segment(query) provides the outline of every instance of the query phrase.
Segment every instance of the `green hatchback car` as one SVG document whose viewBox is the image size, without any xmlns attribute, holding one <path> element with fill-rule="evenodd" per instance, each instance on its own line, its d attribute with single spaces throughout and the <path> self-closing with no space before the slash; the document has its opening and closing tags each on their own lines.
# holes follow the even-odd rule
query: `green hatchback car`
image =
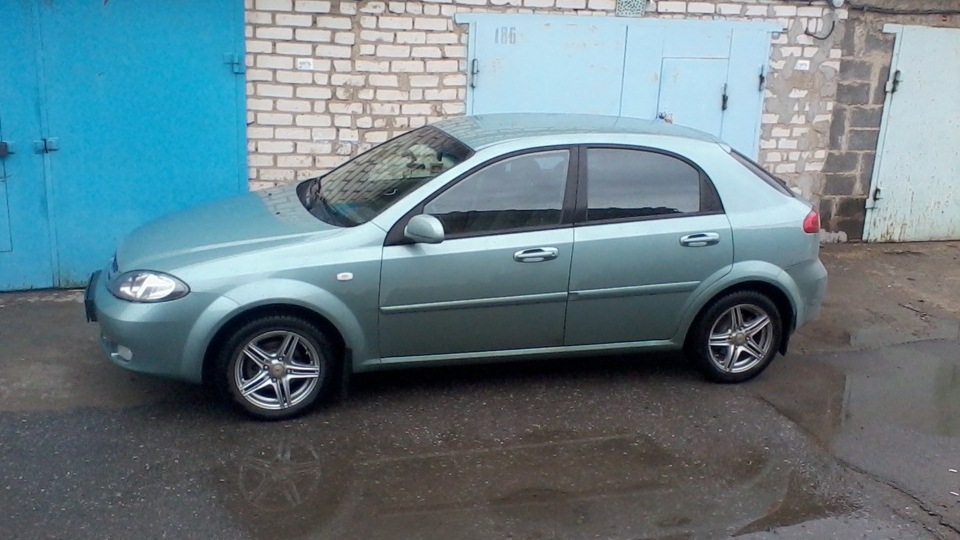
<svg viewBox="0 0 960 540">
<path fill-rule="evenodd" d="M 653 121 L 599 116 L 511 114 L 455 118 L 410 131 L 366 152 L 325 175 L 290 186 L 251 193 L 173 214 L 141 227 L 127 237 L 105 269 L 93 274 L 86 291 L 87 318 L 100 324 L 103 346 L 113 363 L 135 371 L 217 386 L 248 412 L 260 418 L 289 418 L 337 390 L 347 374 L 398 367 L 586 354 L 684 349 L 712 380 L 742 382 L 762 372 L 778 352 L 785 353 L 790 335 L 819 310 L 827 275 L 819 259 L 819 218 L 814 208 L 750 160 L 708 134 Z"/>
</svg>

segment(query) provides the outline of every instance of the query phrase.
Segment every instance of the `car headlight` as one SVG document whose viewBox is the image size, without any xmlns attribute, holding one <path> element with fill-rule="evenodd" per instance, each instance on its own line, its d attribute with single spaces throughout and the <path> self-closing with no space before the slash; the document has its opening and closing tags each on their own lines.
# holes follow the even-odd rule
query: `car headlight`
<svg viewBox="0 0 960 540">
<path fill-rule="evenodd" d="M 159 302 L 177 299 L 186 295 L 189 291 L 189 287 L 179 279 L 171 275 L 152 271 L 137 270 L 124 273 L 111 280 L 108 287 L 111 293 L 121 299 L 134 302 Z"/>
</svg>

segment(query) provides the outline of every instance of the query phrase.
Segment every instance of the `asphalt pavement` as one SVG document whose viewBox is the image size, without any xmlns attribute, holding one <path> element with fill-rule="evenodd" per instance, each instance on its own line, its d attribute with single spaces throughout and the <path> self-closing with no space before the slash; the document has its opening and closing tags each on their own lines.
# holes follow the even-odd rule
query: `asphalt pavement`
<svg viewBox="0 0 960 540">
<path fill-rule="evenodd" d="M 957 243 L 826 246 L 822 256 L 832 276 L 822 316 L 799 332 L 790 351 L 753 382 L 734 386 L 706 383 L 682 358 L 672 355 L 607 357 L 462 368 L 408 370 L 354 378 L 349 399 L 290 422 L 252 422 L 194 386 L 133 375 L 109 364 L 98 349 L 96 325 L 85 323 L 78 292 L 48 291 L 0 294 L 0 530 L 5 538 L 726 538 L 960 538 L 960 302 Z"/>
</svg>

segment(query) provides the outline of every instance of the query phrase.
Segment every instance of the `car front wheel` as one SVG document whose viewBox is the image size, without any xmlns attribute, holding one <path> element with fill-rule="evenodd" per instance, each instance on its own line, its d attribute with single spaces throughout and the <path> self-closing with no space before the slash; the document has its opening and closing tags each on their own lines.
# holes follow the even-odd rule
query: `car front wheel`
<svg viewBox="0 0 960 540">
<path fill-rule="evenodd" d="M 689 351 L 707 377 L 719 382 L 735 383 L 748 380 L 758 375 L 768 366 L 776 354 L 783 330 L 780 314 L 775 305 L 765 295 L 751 291 L 738 291 L 722 297 L 713 303 L 702 315 L 695 326 Z"/>
<path fill-rule="evenodd" d="M 221 352 L 219 373 L 227 394 L 250 415 L 265 419 L 286 419 L 303 412 L 329 391 L 332 381 L 333 360 L 328 342 L 321 331 L 313 324 L 301 318 L 287 315 L 274 315 L 251 320 L 236 330 L 227 341 Z"/>
</svg>

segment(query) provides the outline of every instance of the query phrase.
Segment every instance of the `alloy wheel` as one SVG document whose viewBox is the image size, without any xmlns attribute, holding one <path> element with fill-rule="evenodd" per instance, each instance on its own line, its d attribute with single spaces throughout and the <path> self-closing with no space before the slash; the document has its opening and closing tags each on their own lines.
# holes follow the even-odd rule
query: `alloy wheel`
<svg viewBox="0 0 960 540">
<path fill-rule="evenodd" d="M 269 410 L 281 410 L 293 407 L 309 397 L 324 375 L 320 354 L 310 340 L 296 332 L 285 330 L 275 330 L 259 334 L 247 341 L 240 351 L 235 363 L 234 381 L 241 397 L 258 408 Z"/>
<path fill-rule="evenodd" d="M 770 315 L 761 307 L 750 304 L 737 304 L 723 312 L 714 323 L 709 333 L 708 352 L 709 359 L 723 373 L 741 373 L 751 370 L 766 359 L 774 345 L 774 329 Z"/>
</svg>

